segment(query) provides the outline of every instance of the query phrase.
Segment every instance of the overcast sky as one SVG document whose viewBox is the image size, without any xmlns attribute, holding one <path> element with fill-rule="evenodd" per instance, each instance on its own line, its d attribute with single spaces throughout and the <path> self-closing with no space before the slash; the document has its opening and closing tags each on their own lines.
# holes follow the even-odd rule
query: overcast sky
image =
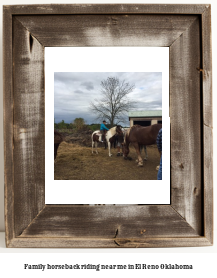
<svg viewBox="0 0 217 278">
<path fill-rule="evenodd" d="M 54 114 L 55 122 L 58 123 L 63 120 L 67 123 L 71 123 L 76 118 L 83 118 L 87 124 L 98 123 L 94 116 L 89 110 L 90 102 L 98 99 L 102 98 L 100 84 L 102 80 L 105 80 L 109 77 L 116 77 L 120 79 L 120 81 L 124 80 L 129 83 L 135 85 L 135 89 L 128 95 L 129 98 L 136 102 L 136 106 L 132 111 L 151 110 L 162 110 L 162 72 L 147 72 L 143 73 L 139 72 L 114 72 L 110 73 L 102 72 L 90 72 L 86 73 L 80 72 L 54 72 Z M 126 123 L 128 123 L 128 115 L 126 115 Z"/>
</svg>

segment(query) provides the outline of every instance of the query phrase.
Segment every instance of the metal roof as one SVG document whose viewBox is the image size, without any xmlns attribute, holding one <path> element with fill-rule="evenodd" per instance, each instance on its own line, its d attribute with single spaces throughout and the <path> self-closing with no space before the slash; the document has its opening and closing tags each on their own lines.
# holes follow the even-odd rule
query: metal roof
<svg viewBox="0 0 217 278">
<path fill-rule="evenodd" d="M 147 110 L 143 111 L 130 111 L 129 113 L 129 117 L 162 117 L 162 110 Z"/>
</svg>

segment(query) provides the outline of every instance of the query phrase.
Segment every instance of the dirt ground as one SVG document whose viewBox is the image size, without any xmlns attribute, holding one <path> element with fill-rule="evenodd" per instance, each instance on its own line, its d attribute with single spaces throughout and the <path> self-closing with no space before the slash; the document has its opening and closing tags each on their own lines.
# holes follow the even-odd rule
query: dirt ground
<svg viewBox="0 0 217 278">
<path fill-rule="evenodd" d="M 59 147 L 57 157 L 54 166 L 54 179 L 57 180 L 157 180 L 157 173 L 156 166 L 159 165 L 160 157 L 156 146 L 147 146 L 148 160 L 144 162 L 144 167 L 138 167 L 135 161 L 137 157 L 135 149 L 131 146 L 129 155 L 133 160 L 124 160 L 122 156 L 117 156 L 117 149 L 112 148 L 112 157 L 108 157 L 108 149 L 98 148 L 99 154 L 92 154 L 92 151 L 90 147 L 82 146 L 70 143 L 62 142 Z M 145 155 L 143 150 L 142 157 L 146 156 Z"/>
</svg>

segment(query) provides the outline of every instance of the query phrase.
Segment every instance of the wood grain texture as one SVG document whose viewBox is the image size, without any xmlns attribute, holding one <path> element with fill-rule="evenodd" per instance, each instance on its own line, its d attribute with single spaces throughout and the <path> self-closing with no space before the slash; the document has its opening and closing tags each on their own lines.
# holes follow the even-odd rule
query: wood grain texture
<svg viewBox="0 0 217 278">
<path fill-rule="evenodd" d="M 203 246 L 212 245 L 213 240 L 212 191 L 212 121 L 210 120 L 212 107 L 211 76 L 210 5 L 91 5 L 83 4 L 81 5 L 25 5 L 4 7 L 4 65 L 9 64 L 4 70 L 5 144 L 5 179 L 6 241 L 7 247 L 82 247 L 154 247 Z M 73 206 L 45 206 L 44 200 L 44 52 L 44 46 L 170 46 L 170 101 L 171 135 L 171 206 Z"/>
<path fill-rule="evenodd" d="M 13 177 L 14 168 L 13 151 L 13 91 L 12 82 L 13 78 L 12 45 L 12 16 L 8 11 L 4 9 L 3 14 L 4 14 L 3 31 L 3 75 L 4 107 L 4 163 L 5 199 L 5 212 L 6 216 L 5 219 L 6 241 L 6 246 L 14 236 L 14 210 L 13 193 L 14 189 L 13 184 L 14 184 Z"/>
<path fill-rule="evenodd" d="M 69 14 L 141 14 L 139 13 L 146 14 L 180 14 L 184 15 L 189 14 L 202 14 L 208 5 L 204 5 L 174 4 L 165 4 L 161 5 L 157 4 L 96 4 L 49 4 L 45 4 L 41 5 L 15 5 L 5 6 L 5 9 L 9 10 L 11 14 L 15 15 L 19 14 L 20 15 L 37 14 L 35 15 L 50 14 L 58 14 L 62 15 Z"/>
<path fill-rule="evenodd" d="M 213 129 L 213 116 L 212 112 L 213 108 L 212 97 L 212 66 L 211 31 L 211 6 L 206 6 L 206 10 L 202 14 L 202 19 L 201 17 L 202 25 L 202 68 L 203 88 L 202 93 L 203 109 L 203 113 L 202 117 L 203 121 L 203 142 L 204 176 L 204 229 L 204 233 L 208 240 L 213 243 Z"/>
<path fill-rule="evenodd" d="M 212 53 L 211 44 L 212 46 L 211 39 L 211 7 L 207 5 L 206 9 L 202 15 L 202 25 L 201 29 L 202 33 L 202 68 L 201 68 L 203 79 L 203 115 L 204 113 L 203 119 L 204 125 L 206 125 L 212 128 L 213 126 L 212 105 L 213 107 L 212 100 Z"/>
<path fill-rule="evenodd" d="M 170 106 L 171 128 L 171 182 L 172 192 L 171 205 L 200 235 L 202 230 L 202 221 L 201 217 L 202 209 L 202 202 L 201 187 L 202 183 L 201 176 L 202 163 L 201 158 L 201 138 L 202 134 L 201 125 L 201 116 L 200 72 L 198 69 L 201 63 L 200 54 L 200 44 L 199 17 L 192 24 L 170 47 Z"/>
<path fill-rule="evenodd" d="M 174 238 L 173 237 L 167 238 L 153 238 L 139 239 L 135 238 L 117 239 L 111 238 L 107 239 L 91 238 L 62 238 L 38 238 L 34 237 L 26 238 L 18 237 L 20 238 L 14 238 L 10 243 L 8 247 L 13 248 L 79 248 L 140 248 L 158 248 L 181 247 L 188 247 L 211 246 L 210 242 L 204 237 L 195 237 L 190 238 L 186 237 Z"/>
<path fill-rule="evenodd" d="M 213 243 L 213 131 L 210 127 L 204 126 L 204 179 L 204 200 L 203 198 L 204 204 L 204 234 L 208 240 L 212 243 Z"/>
<path fill-rule="evenodd" d="M 105 47 L 112 46 L 123 46 L 168 47 L 187 29 L 188 29 L 198 16 L 190 16 L 158 15 L 157 17 L 154 15 L 85 15 L 85 19 L 83 15 L 61 15 L 36 16 L 33 21 L 31 16 L 18 16 L 16 17 L 37 39 L 42 45 L 49 47 L 72 46 L 76 47 L 89 46 L 94 47 L 101 46 Z"/>
<path fill-rule="evenodd" d="M 33 236 L 42 237 L 45 235 L 48 237 L 56 237 L 61 236 L 65 237 L 104 238 L 128 238 L 165 237 L 179 237 L 186 235 L 190 237 L 198 235 L 180 215 L 169 205 L 161 206 L 151 205 L 153 206 L 94 206 L 61 206 L 47 205 L 40 214 L 22 234 L 21 237 L 29 237 Z"/>
<path fill-rule="evenodd" d="M 20 22 L 15 19 L 13 21 L 13 60 L 15 76 L 13 81 L 14 103 L 14 121 L 13 125 L 14 131 L 14 147 L 13 154 L 15 163 L 14 164 L 14 208 L 16 212 L 15 217 L 15 236 L 19 235 L 23 231 L 42 209 L 44 205 L 45 167 L 45 155 L 44 150 L 45 146 L 44 113 L 44 48 L 29 32 Z"/>
</svg>

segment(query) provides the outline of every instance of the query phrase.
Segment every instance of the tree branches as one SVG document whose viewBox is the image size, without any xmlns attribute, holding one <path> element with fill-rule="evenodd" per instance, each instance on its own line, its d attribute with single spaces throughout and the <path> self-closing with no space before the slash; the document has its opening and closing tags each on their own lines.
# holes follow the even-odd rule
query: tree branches
<svg viewBox="0 0 217 278">
<path fill-rule="evenodd" d="M 106 119 L 113 127 L 115 121 L 116 125 L 117 124 L 124 121 L 126 116 L 129 111 L 136 103 L 128 99 L 128 94 L 132 92 L 135 86 L 130 84 L 124 80 L 122 81 L 115 77 L 109 77 L 105 80 L 101 81 L 101 89 L 102 99 L 94 99 L 94 102 L 90 102 L 90 110 L 96 115 L 96 119 L 101 120 Z"/>
</svg>

